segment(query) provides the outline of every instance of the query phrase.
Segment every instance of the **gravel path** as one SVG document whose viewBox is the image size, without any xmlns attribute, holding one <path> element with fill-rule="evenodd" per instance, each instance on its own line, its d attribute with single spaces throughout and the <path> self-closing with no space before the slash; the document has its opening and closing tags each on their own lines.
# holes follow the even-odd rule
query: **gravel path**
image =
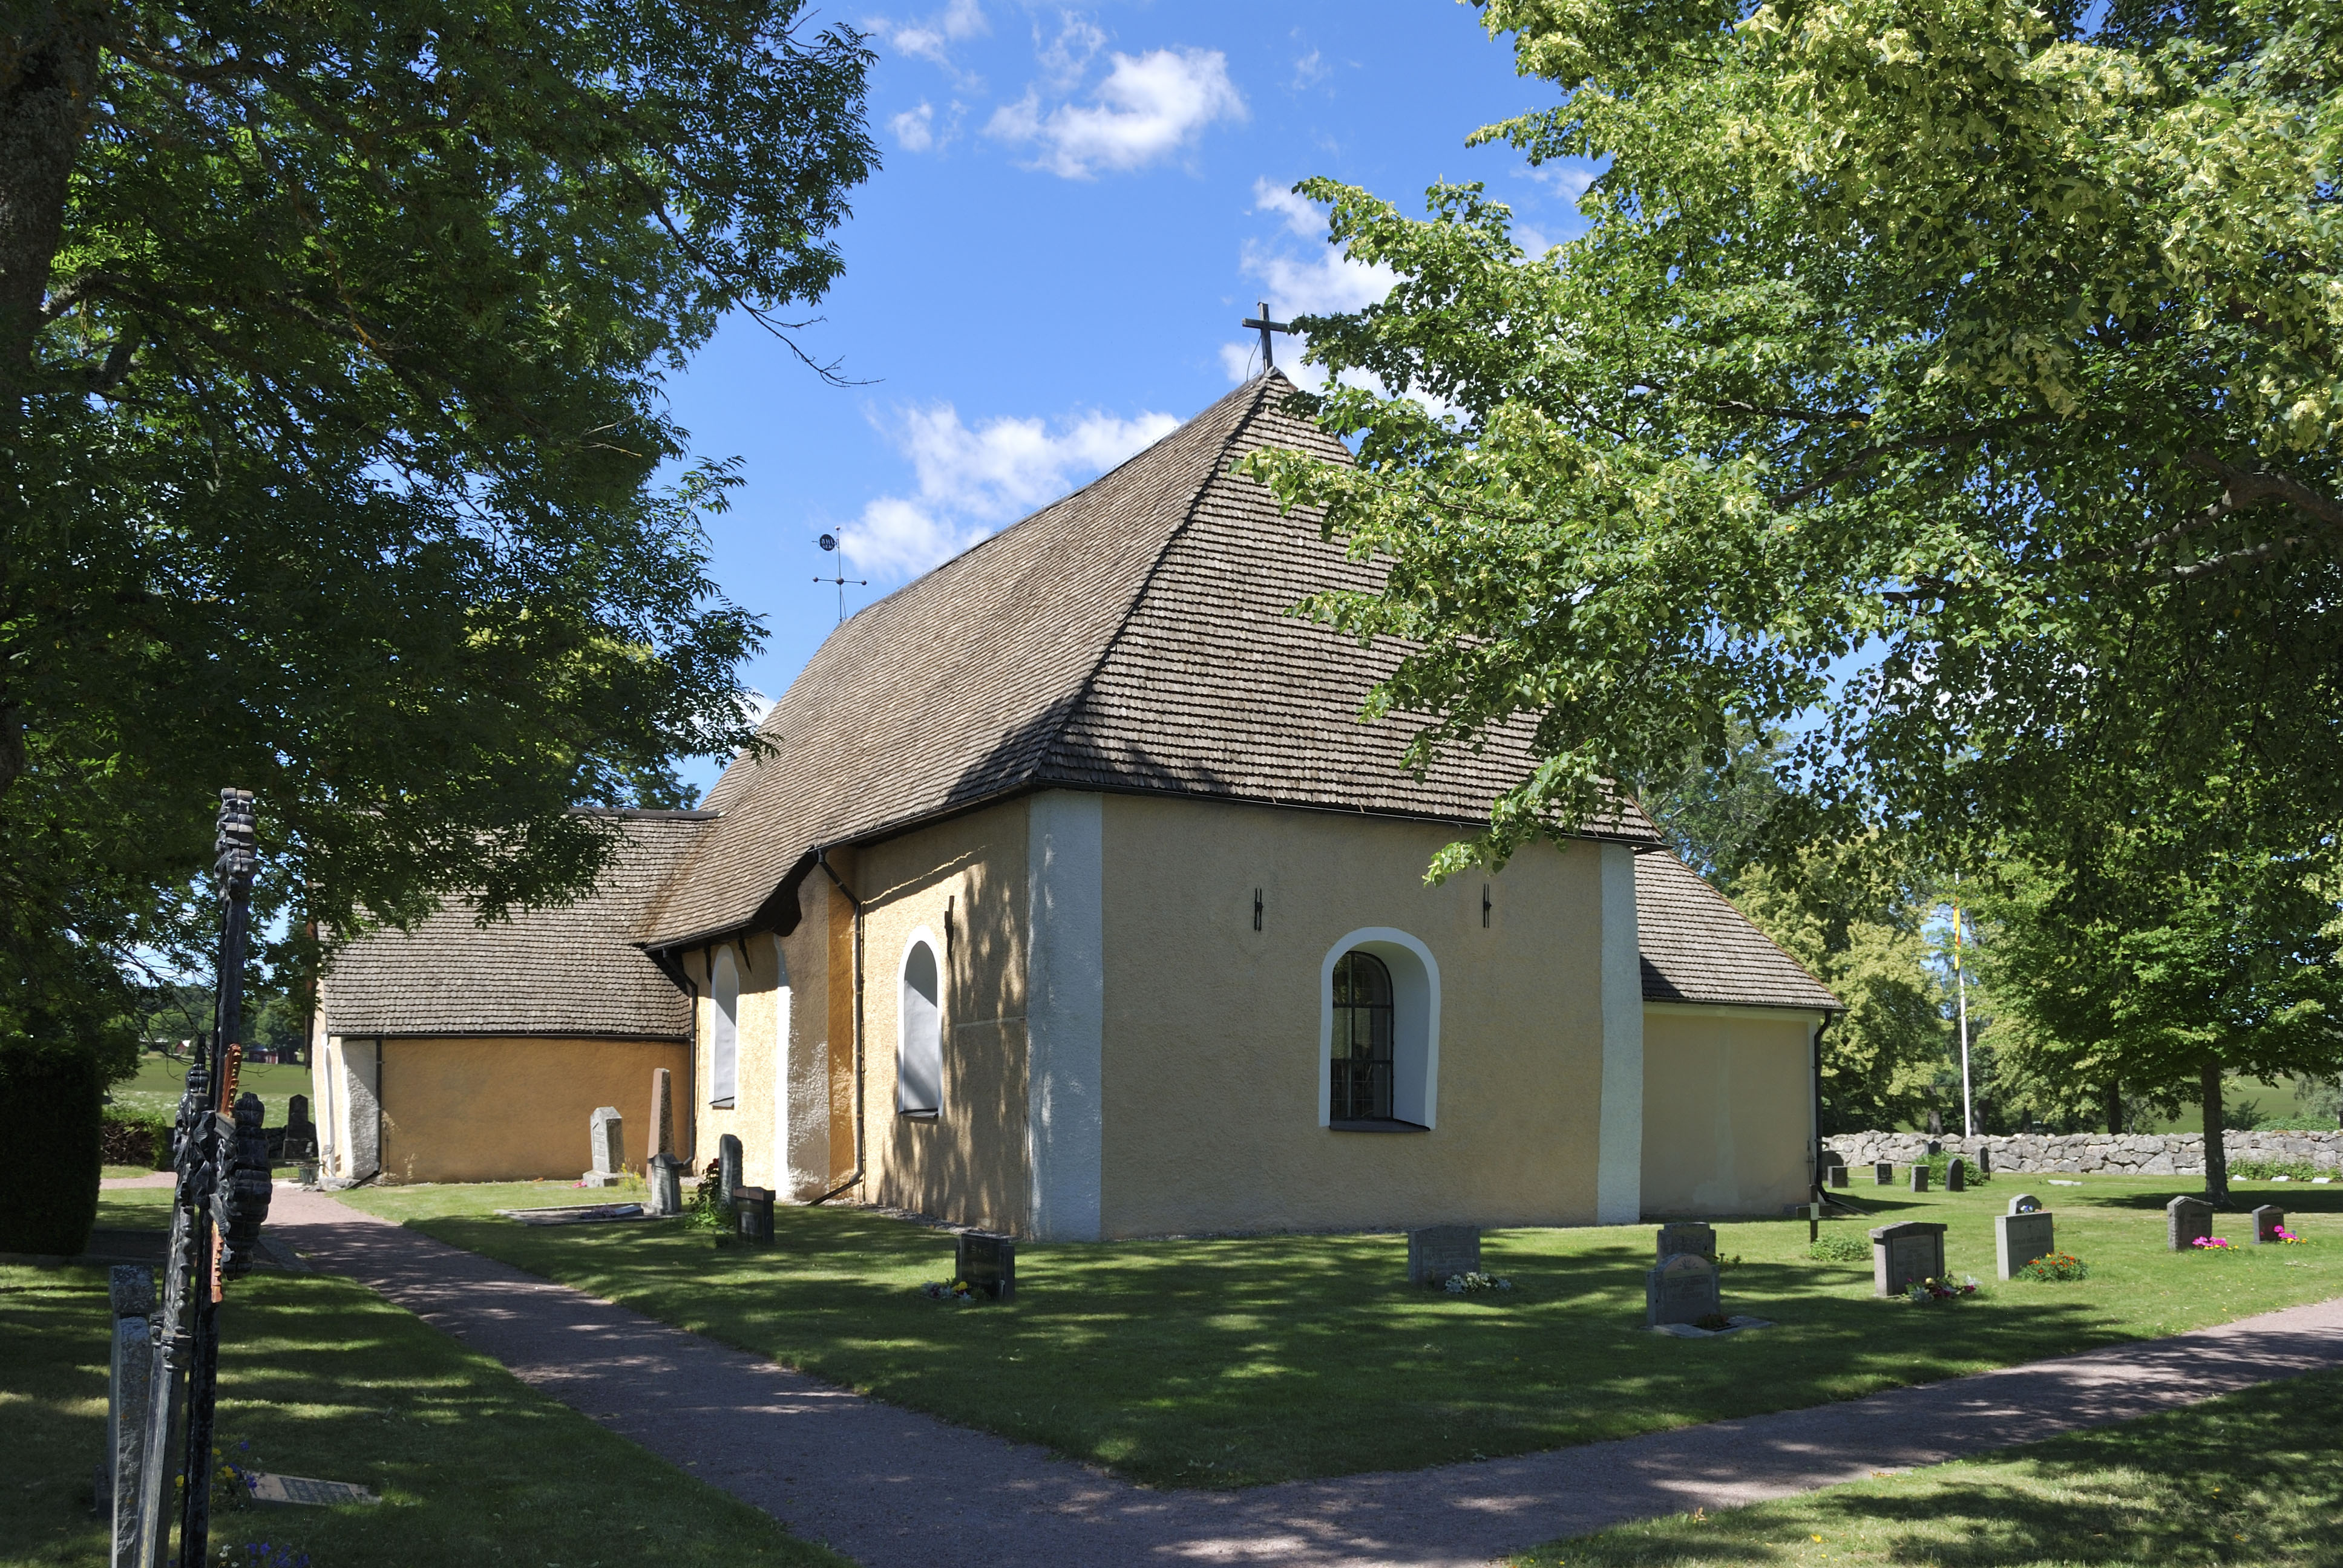
<svg viewBox="0 0 2343 1568">
<path fill-rule="evenodd" d="M 1822 1406 L 1503 1460 L 1219 1493 L 1143 1489 L 1026 1446 L 859 1396 L 344 1206 L 327 1196 L 278 1187 L 269 1230 L 321 1268 L 357 1279 L 606 1426 L 870 1568 L 929 1568 L 939 1560 L 1079 1568 L 1145 1563 L 1270 1563 L 1310 1565 L 1480 1564 L 1545 1540 L 1635 1518 L 1747 1503 L 2164 1411 L 2254 1384 L 2343 1364 L 2343 1299 L 2303 1306 L 2176 1336 Z"/>
</svg>

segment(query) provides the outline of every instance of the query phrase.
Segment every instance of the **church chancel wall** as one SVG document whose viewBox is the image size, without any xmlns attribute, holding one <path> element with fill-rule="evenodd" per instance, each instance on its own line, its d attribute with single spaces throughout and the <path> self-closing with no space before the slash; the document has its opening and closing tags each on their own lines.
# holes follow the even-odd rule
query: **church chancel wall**
<svg viewBox="0 0 2343 1568">
<path fill-rule="evenodd" d="M 1598 845 L 1533 846 L 1496 875 L 1474 872 L 1426 887 L 1424 868 L 1455 833 L 1443 826 L 1141 796 L 1105 798 L 1105 1234 L 1406 1225 L 1592 1223 L 1595 1218 L 1604 1051 L 1601 872 Z M 1353 933 L 1396 979 L 1392 1119 L 1345 1125 L 1330 1101 L 1329 960 Z M 1437 981 L 1437 1017 L 1399 1018 L 1415 965 Z M 1409 1032 L 1435 1025 L 1435 1051 L 1411 1052 Z"/>
</svg>

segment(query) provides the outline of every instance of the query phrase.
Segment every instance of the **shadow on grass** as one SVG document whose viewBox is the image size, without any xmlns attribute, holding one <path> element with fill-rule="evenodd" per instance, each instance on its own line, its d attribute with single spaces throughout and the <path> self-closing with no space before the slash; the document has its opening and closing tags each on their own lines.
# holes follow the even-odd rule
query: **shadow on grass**
<svg viewBox="0 0 2343 1568">
<path fill-rule="evenodd" d="M 1996 1456 L 1695 1518 L 1681 1514 L 1550 1544 L 1516 1561 L 1524 1567 L 1565 1563 L 1604 1568 L 1667 1563 L 1684 1568 L 1814 1561 L 1825 1553 L 1834 1563 L 1923 1563 L 1982 1568 L 2076 1563 L 2336 1564 L 2343 1556 L 2335 1521 L 2343 1507 L 2343 1373 L 2326 1372 L 2211 1401 L 2190 1409 L 2065 1437 Z"/>
<path fill-rule="evenodd" d="M 1515 1282 L 1503 1295 L 1463 1299 L 1403 1285 L 1404 1237 L 1348 1235 L 1025 1247 L 1014 1303 L 952 1308 L 921 1298 L 916 1286 L 950 1273 L 949 1235 L 863 1212 L 796 1209 L 777 1215 L 775 1250 L 714 1249 L 706 1234 L 670 1224 L 536 1230 L 470 1216 L 414 1221 L 429 1234 L 860 1392 L 1050 1447 L 1154 1484 L 1226 1486 L 1497 1457 L 1841 1399 L 2134 1338 L 2092 1302 L 2048 1293 L 1928 1310 L 1870 1297 L 1868 1267 L 1765 1257 L 1727 1271 L 1725 1289 L 1734 1309 L 1776 1320 L 1764 1333 L 1689 1342 L 1650 1334 L 1643 1326 L 1645 1232 L 1493 1232 L 1486 1266 Z M 1765 1227 L 1767 1247 L 1805 1247 L 1803 1228 Z"/>
</svg>

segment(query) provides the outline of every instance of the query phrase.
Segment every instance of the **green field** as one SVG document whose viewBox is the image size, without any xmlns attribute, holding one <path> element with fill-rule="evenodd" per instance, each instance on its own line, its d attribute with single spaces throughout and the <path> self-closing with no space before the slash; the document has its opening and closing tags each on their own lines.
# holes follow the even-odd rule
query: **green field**
<svg viewBox="0 0 2343 1568">
<path fill-rule="evenodd" d="M 1803 1221 L 1724 1224 L 1721 1249 L 1745 1261 L 1725 1275 L 1726 1309 L 1775 1320 L 1778 1327 L 1715 1340 L 1678 1341 L 1643 1330 L 1643 1275 L 1653 1256 L 1648 1227 L 1493 1231 L 1484 1266 L 1514 1281 L 1513 1292 L 1467 1300 L 1406 1287 L 1400 1235 L 1301 1236 L 1021 1247 L 1015 1303 L 957 1308 L 924 1300 L 916 1288 L 950 1271 L 949 1234 L 863 1211 L 792 1207 L 779 1211 L 774 1250 L 720 1249 L 678 1221 L 534 1229 L 490 1217 L 489 1209 L 575 1201 L 566 1185 L 376 1188 L 344 1198 L 447 1241 L 892 1402 L 1031 1442 L 1155 1485 L 1223 1486 L 1418 1466 L 1548 1448 L 1833 1400 L 2230 1320 L 2343 1292 L 2343 1189 L 2239 1184 L 2241 1200 L 2278 1193 L 2312 1244 L 2211 1256 L 2165 1252 L 2163 1201 L 2189 1184 L 2093 1178 L 2078 1188 L 2008 1176 L 1963 1195 L 1857 1187 L 1878 1218 L 1946 1221 L 1950 1268 L 1988 1280 L 1981 1298 L 1929 1308 L 1870 1296 L 1868 1265 L 1810 1261 Z M 1991 1217 L 2023 1186 L 2058 1213 L 2058 1244 L 2087 1259 L 2093 1277 L 2077 1284 L 1992 1283 Z"/>
<path fill-rule="evenodd" d="M 1513 1560 L 1519 1568 L 1763 1568 L 1833 1564 L 1840 1568 L 2196 1568 L 2199 1565 L 2324 1568 L 2343 1563 L 2343 1373 L 2329 1372 L 2246 1391 L 2175 1412 L 2089 1431 L 1972 1461 L 1936 1466 L 1750 1507 L 1650 1521 L 1554 1543 Z"/>
<path fill-rule="evenodd" d="M 378 1491 L 382 1504 L 328 1509 L 226 1506 L 216 1518 L 212 1540 L 243 1563 L 246 1546 L 262 1542 L 307 1554 L 315 1568 L 417 1568 L 417 1564 L 643 1563 L 716 1568 L 742 1564 L 843 1565 L 843 1559 L 789 1538 L 773 1521 L 526 1386 L 492 1362 L 351 1282 L 327 1276 L 262 1273 L 237 1283 L 224 1312 L 219 1444 L 224 1458 L 246 1468 L 358 1482 Z M 105 1269 L 0 1266 L 0 1420 L 9 1460 L 0 1503 L 0 1568 L 100 1568 L 106 1559 L 104 1528 L 91 1516 L 92 1478 L 104 1444 L 109 1324 Z M 108 1193 L 101 1225 L 160 1223 L 167 1194 Z"/>
<path fill-rule="evenodd" d="M 109 1091 L 113 1103 L 138 1114 L 168 1119 L 175 1115 L 184 1087 L 188 1063 L 151 1053 L 142 1055 L 136 1075 L 115 1084 Z M 284 1125 L 290 1096 L 311 1094 L 311 1074 L 308 1067 L 292 1064 L 246 1065 L 238 1074 L 239 1091 L 258 1093 L 265 1106 L 265 1124 L 273 1127 Z"/>
</svg>

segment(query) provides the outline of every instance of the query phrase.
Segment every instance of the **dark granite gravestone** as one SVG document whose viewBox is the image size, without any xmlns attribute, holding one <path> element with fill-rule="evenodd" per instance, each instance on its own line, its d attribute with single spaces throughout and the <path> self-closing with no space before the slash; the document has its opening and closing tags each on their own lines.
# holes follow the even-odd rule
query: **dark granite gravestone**
<svg viewBox="0 0 2343 1568">
<path fill-rule="evenodd" d="M 1894 1167 L 1892 1161 L 1881 1161 L 1874 1162 L 1875 1184 L 1882 1186 L 1891 1186 L 1894 1181 Z"/>
<path fill-rule="evenodd" d="M 596 1109 L 589 1119 L 589 1140 L 592 1168 L 581 1177 L 580 1185 L 588 1188 L 605 1188 L 619 1185 L 624 1167 L 623 1120 L 617 1108 L 607 1106 Z"/>
<path fill-rule="evenodd" d="M 1829 1185 L 1835 1189 L 1846 1189 L 1849 1184 L 1849 1169 L 1842 1162 L 1829 1167 Z"/>
<path fill-rule="evenodd" d="M 1995 1217 L 1997 1279 L 2009 1280 L 2027 1263 L 2056 1251 L 2053 1213 L 2037 1206 L 2026 1211 L 2014 1211 Z"/>
<path fill-rule="evenodd" d="M 681 1212 L 680 1181 L 682 1161 L 670 1153 L 660 1153 L 650 1158 L 646 1173 L 648 1191 L 643 1207 L 646 1214 L 654 1217 L 669 1217 Z"/>
<path fill-rule="evenodd" d="M 1925 1163 L 1915 1163 L 1909 1169 L 1909 1190 L 1916 1193 L 1928 1191 L 1931 1167 Z"/>
<path fill-rule="evenodd" d="M 1647 1272 L 1647 1327 L 1681 1323 L 1698 1324 L 1703 1319 L 1722 1316 L 1716 1270 L 1707 1258 L 1688 1251 L 1669 1256 Z"/>
<path fill-rule="evenodd" d="M 1991 1158 L 1991 1147 L 1981 1143 L 1976 1151 L 1978 1172 L 1982 1175 L 1990 1175 L 1992 1168 Z"/>
<path fill-rule="evenodd" d="M 1718 1251 L 1715 1228 L 1701 1221 L 1679 1221 L 1664 1225 L 1657 1230 L 1657 1261 L 1664 1263 L 1671 1257 L 1682 1254 L 1691 1254 L 1714 1259 Z"/>
<path fill-rule="evenodd" d="M 732 1194 L 741 1182 L 742 1144 L 737 1136 L 728 1133 L 719 1138 L 718 1147 L 718 1192 L 720 1200 L 728 1202 L 734 1201 Z"/>
<path fill-rule="evenodd" d="M 1942 1279 L 1946 1272 L 1944 1241 L 1947 1225 L 1936 1222 L 1905 1221 L 1874 1229 L 1870 1232 L 1874 1246 L 1875 1295 L 1885 1296 L 1901 1295 L 1909 1285 L 1926 1279 Z"/>
<path fill-rule="evenodd" d="M 316 1129 L 310 1119 L 307 1096 L 298 1094 L 289 1096 L 281 1154 L 288 1161 L 313 1157 L 316 1151 Z"/>
<path fill-rule="evenodd" d="M 956 1237 L 955 1278 L 994 1301 L 1010 1301 L 1015 1294 L 1015 1239 L 1004 1235 L 964 1231 Z"/>
<path fill-rule="evenodd" d="M 1481 1271 L 1481 1232 L 1477 1226 L 1448 1225 L 1423 1228 L 1408 1231 L 1407 1276 L 1410 1285 L 1441 1285 L 1452 1276 Z"/>
<path fill-rule="evenodd" d="M 1926 1143 L 1926 1151 L 1928 1157 L 1932 1160 L 1943 1151 L 1942 1144 L 1939 1141 L 1932 1139 Z"/>
<path fill-rule="evenodd" d="M 2256 1244 L 2277 1244 L 2279 1241 L 2278 1233 L 2285 1229 L 2285 1212 L 2273 1204 L 2256 1207 L 2250 1213 Z"/>
<path fill-rule="evenodd" d="M 1966 1191 L 1966 1163 L 1961 1158 L 1956 1157 L 1948 1162 L 1946 1190 L 1949 1192 Z"/>
<path fill-rule="evenodd" d="M 774 1219 L 775 1192 L 770 1189 L 742 1184 L 733 1187 L 732 1198 L 739 1238 L 756 1244 L 771 1245 L 775 1240 Z"/>
<path fill-rule="evenodd" d="M 2005 1213 L 2015 1215 L 2038 1211 L 2043 1207 L 2040 1199 L 2032 1193 L 2019 1193 L 2009 1199 Z"/>
<path fill-rule="evenodd" d="M 2212 1236 L 2213 1205 L 2203 1200 L 2184 1195 L 2175 1197 L 2167 1205 L 2168 1250 L 2176 1251 L 2191 1251 L 2197 1240 Z"/>
</svg>

